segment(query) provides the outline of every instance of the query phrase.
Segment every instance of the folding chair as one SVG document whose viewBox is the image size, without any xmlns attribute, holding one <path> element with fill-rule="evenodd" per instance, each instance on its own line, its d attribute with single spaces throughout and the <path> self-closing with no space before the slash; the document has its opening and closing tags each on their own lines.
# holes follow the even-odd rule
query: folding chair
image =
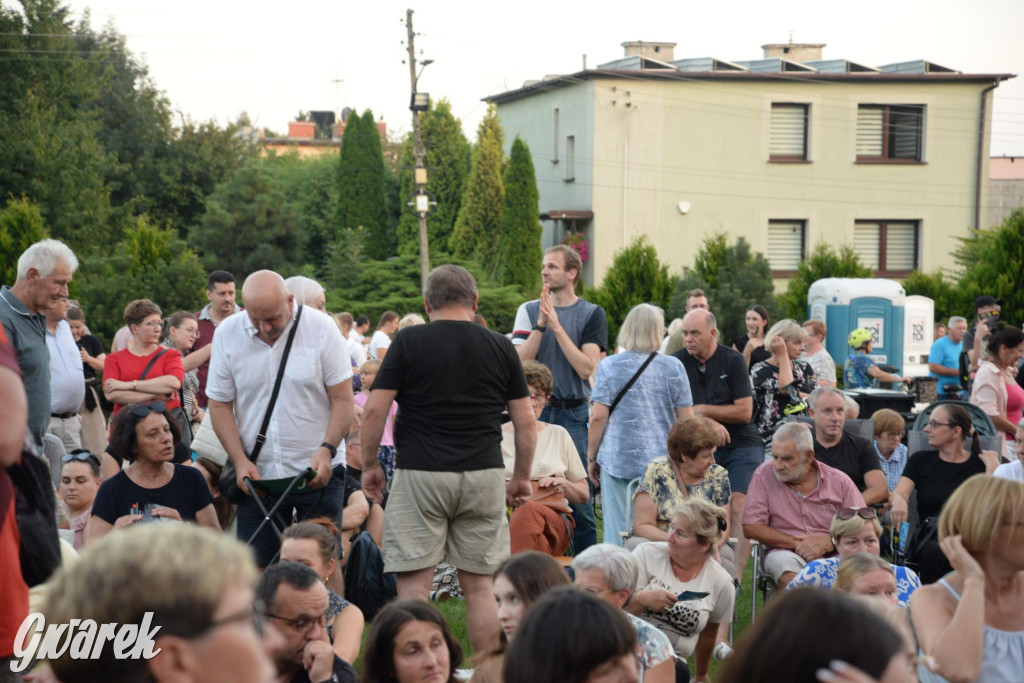
<svg viewBox="0 0 1024 683">
<path fill-rule="evenodd" d="M 633 530 L 633 521 L 634 509 L 633 500 L 641 478 L 635 478 L 628 483 L 627 488 L 627 500 L 628 502 L 625 523 L 625 530 L 620 532 L 621 541 L 624 542 L 634 535 Z"/>
<path fill-rule="evenodd" d="M 304 472 L 290 478 L 254 481 L 248 477 L 244 477 L 244 482 L 251 492 L 262 494 L 252 496 L 257 505 L 264 516 L 261 522 L 246 544 L 250 546 L 269 523 L 280 541 L 283 536 L 284 528 L 288 526 L 287 521 L 284 526 L 279 526 L 275 517 L 288 500 L 291 493 L 302 494 L 314 492 L 309 483 L 316 477 L 316 471 L 308 467 Z M 268 510 L 263 501 L 264 495 L 279 496 L 273 506 Z M 326 486 L 319 490 L 319 496 L 311 508 L 318 504 L 326 492 Z M 271 564 L 278 559 L 275 555 Z"/>
<path fill-rule="evenodd" d="M 771 595 L 776 592 L 776 584 L 770 575 L 764 571 L 764 559 L 767 549 L 759 542 L 750 538 L 752 556 L 754 561 L 751 588 L 751 624 L 756 616 L 758 591 L 761 593 L 762 603 L 766 605 Z"/>
</svg>

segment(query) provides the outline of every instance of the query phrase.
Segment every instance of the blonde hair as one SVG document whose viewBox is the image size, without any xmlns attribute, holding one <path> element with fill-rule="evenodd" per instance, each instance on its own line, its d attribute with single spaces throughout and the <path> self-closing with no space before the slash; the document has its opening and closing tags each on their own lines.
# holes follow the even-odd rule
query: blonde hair
<svg viewBox="0 0 1024 683">
<path fill-rule="evenodd" d="M 991 550 L 1003 526 L 1010 525 L 1020 536 L 1024 531 L 1024 483 L 983 474 L 978 474 L 969 478 L 955 490 L 945 503 L 938 522 L 938 540 L 954 535 L 960 535 L 965 548 L 973 554 L 987 553 Z"/>
<path fill-rule="evenodd" d="M 830 526 L 830 534 L 832 538 L 836 542 L 845 537 L 859 533 L 863 528 L 865 523 L 871 523 L 876 533 L 876 536 L 880 538 L 882 534 L 882 527 L 877 517 L 867 520 L 856 514 L 852 518 L 845 520 L 834 517 Z"/>
<path fill-rule="evenodd" d="M 725 510 L 704 500 L 692 496 L 685 499 L 673 512 L 670 518 L 673 522 L 678 518 L 685 523 L 700 545 L 707 544 L 709 554 L 727 527 Z"/>
<path fill-rule="evenodd" d="M 871 571 L 879 569 L 884 569 L 895 576 L 891 565 L 885 560 L 878 556 L 863 552 L 859 552 L 849 556 L 839 563 L 833 588 L 838 591 L 849 592 L 856 579 Z"/>
<path fill-rule="evenodd" d="M 186 637 L 200 635 L 211 626 L 213 615 L 230 586 L 255 585 L 257 573 L 248 549 L 232 537 L 201 527 L 179 524 L 150 524 L 117 531 L 86 547 L 76 563 L 59 571 L 52 580 L 43 610 L 47 623 L 66 624 L 72 619 L 93 620 L 97 623 L 141 624 L 146 614 L 152 612 L 152 626 L 160 628 L 158 636 L 171 635 Z M 117 660 L 109 643 L 96 659 L 72 660 L 69 651 L 51 663 L 58 678 L 69 683 L 94 680 L 115 681 L 145 680 L 146 660 Z"/>
<path fill-rule="evenodd" d="M 664 312 L 659 308 L 650 304 L 643 303 L 636 306 L 628 313 L 618 334 L 617 339 L 617 344 L 627 351 L 636 351 L 649 353 L 660 350 L 664 332 Z"/>
<path fill-rule="evenodd" d="M 774 324 L 765 335 L 765 339 L 769 340 L 773 336 L 778 335 L 787 341 L 791 341 L 797 339 L 806 340 L 809 336 L 805 328 L 792 319 L 783 319 Z"/>
<path fill-rule="evenodd" d="M 424 318 L 420 315 L 416 313 L 408 313 L 400 319 L 398 329 L 401 330 L 411 326 L 425 324 Z"/>
<path fill-rule="evenodd" d="M 904 418 L 894 410 L 883 408 L 874 412 L 871 417 L 874 422 L 874 433 L 876 438 L 886 432 L 902 432 L 906 424 Z"/>
<path fill-rule="evenodd" d="M 368 359 L 360 366 L 359 370 L 361 374 L 364 373 L 377 374 L 382 364 L 382 361 L 375 359 Z"/>
</svg>

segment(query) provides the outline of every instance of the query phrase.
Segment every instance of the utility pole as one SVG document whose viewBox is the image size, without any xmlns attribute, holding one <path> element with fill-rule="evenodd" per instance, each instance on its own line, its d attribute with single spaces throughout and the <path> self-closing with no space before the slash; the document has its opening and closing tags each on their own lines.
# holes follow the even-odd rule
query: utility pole
<svg viewBox="0 0 1024 683">
<path fill-rule="evenodd" d="M 412 109 L 415 165 L 414 172 L 415 195 L 411 204 L 418 217 L 418 225 L 420 254 L 421 286 L 425 286 L 430 267 L 429 262 L 427 216 L 431 208 L 430 198 L 426 193 L 427 172 L 424 164 L 425 150 L 421 136 L 419 112 L 429 110 L 429 96 L 417 92 L 418 75 L 416 69 L 413 22 L 413 10 L 408 8 L 406 21 L 408 58 L 410 71 L 411 89 L 410 109 Z M 423 65 L 424 67 L 432 61 L 427 59 Z"/>
</svg>

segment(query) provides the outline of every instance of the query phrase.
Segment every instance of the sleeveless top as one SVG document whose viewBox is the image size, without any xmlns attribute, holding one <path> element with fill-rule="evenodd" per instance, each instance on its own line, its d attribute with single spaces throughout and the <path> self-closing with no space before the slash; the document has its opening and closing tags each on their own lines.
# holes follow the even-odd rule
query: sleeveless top
<svg viewBox="0 0 1024 683">
<path fill-rule="evenodd" d="M 976 681 L 980 683 L 1021 680 L 1022 672 L 1024 672 L 1024 631 L 1004 631 L 983 625 L 983 649 L 981 669 Z M 946 679 L 931 672 L 919 665 L 918 669 L 919 681 L 923 683 L 946 683 Z M 951 593 L 958 603 L 961 598 L 960 594 L 943 578 L 938 582 Z"/>
<path fill-rule="evenodd" d="M 351 605 L 351 603 L 337 594 L 328 588 L 329 598 L 329 606 L 324 619 L 329 622 L 335 617 L 339 615 L 342 611 Z M 328 636 L 332 643 L 334 639 L 333 632 L 333 623 L 327 628 Z"/>
</svg>

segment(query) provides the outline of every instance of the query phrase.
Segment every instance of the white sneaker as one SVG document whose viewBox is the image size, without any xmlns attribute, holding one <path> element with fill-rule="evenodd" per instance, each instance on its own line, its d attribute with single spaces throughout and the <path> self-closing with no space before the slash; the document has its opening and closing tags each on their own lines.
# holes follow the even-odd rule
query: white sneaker
<svg viewBox="0 0 1024 683">
<path fill-rule="evenodd" d="M 733 654 L 733 650 L 728 643 L 723 641 L 714 647 L 713 655 L 716 660 L 723 661 L 728 658 Z"/>
</svg>

